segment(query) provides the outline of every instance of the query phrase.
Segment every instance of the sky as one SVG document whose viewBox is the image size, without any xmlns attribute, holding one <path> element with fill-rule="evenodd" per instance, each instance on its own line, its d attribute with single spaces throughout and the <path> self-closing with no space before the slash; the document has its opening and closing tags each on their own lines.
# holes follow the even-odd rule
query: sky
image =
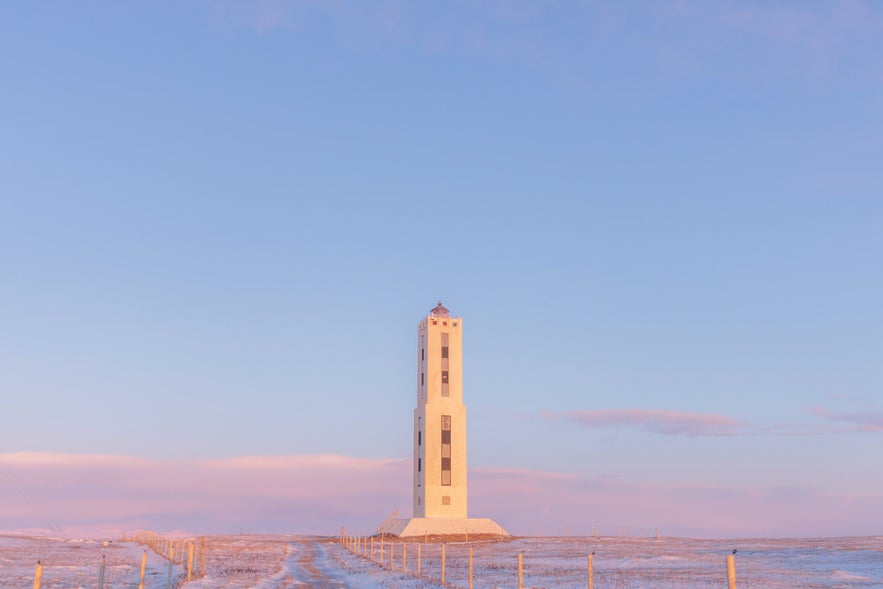
<svg viewBox="0 0 883 589">
<path fill-rule="evenodd" d="M 469 418 L 470 516 L 494 518 L 514 534 L 660 531 L 664 534 L 703 537 L 883 534 L 883 473 L 875 458 L 883 446 L 883 6 L 861 1 L 482 2 L 206 1 L 180 2 L 6 2 L 0 9 L 0 529 L 100 535 L 135 528 L 196 533 L 371 531 L 394 510 L 409 516 L 416 325 L 439 300 L 464 322 L 464 396 Z"/>
</svg>

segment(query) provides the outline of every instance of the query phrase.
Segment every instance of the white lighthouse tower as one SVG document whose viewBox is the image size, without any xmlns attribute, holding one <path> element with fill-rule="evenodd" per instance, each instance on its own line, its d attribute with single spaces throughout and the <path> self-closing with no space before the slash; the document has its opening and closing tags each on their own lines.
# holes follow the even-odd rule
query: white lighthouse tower
<svg viewBox="0 0 883 589">
<path fill-rule="evenodd" d="M 440 302 L 418 323 L 417 338 L 417 357 L 416 406 L 414 414 L 413 518 L 395 521 L 383 531 L 403 537 L 425 535 L 479 534 L 508 535 L 493 519 L 468 518 L 466 408 L 463 402 L 462 347 L 462 317 L 453 317 Z"/>
</svg>

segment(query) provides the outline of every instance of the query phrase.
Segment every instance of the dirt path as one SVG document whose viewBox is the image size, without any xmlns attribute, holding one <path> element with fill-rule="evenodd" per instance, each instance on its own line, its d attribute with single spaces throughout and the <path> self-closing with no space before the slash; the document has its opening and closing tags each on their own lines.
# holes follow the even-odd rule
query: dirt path
<svg viewBox="0 0 883 589">
<path fill-rule="evenodd" d="M 330 576 L 329 571 L 320 569 L 317 557 L 321 554 L 324 558 L 324 551 L 319 547 L 317 542 L 296 542 L 295 547 L 295 552 L 287 558 L 286 563 L 289 572 L 282 578 L 279 586 L 283 588 L 292 587 L 299 587 L 312 589 L 341 588 L 348 588 L 347 584 L 340 579 Z"/>
</svg>

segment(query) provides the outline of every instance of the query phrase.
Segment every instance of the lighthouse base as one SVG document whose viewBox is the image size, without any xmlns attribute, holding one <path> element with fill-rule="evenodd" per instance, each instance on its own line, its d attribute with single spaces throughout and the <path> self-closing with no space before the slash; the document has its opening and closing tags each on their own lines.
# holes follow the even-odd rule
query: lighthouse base
<svg viewBox="0 0 883 589">
<path fill-rule="evenodd" d="M 485 518 L 412 518 L 392 520 L 380 532 L 403 538 L 413 537 L 474 535 L 472 536 L 495 536 L 506 537 L 510 535 L 494 520 Z"/>
</svg>

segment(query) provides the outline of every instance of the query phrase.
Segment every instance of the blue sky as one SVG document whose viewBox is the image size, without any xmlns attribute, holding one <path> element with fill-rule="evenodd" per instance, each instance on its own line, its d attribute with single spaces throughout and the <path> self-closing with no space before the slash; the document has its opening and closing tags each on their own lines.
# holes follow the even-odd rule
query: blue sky
<svg viewBox="0 0 883 589">
<path fill-rule="evenodd" d="M 883 192 L 883 9 L 870 2 L 561 3 L 555 2 L 219 2 L 3 4 L 0 11 L 0 453 L 109 454 L 156 461 L 221 460 L 239 457 L 336 454 L 367 460 L 406 459 L 410 454 L 416 322 L 439 300 L 463 318 L 471 468 L 554 473 L 641 485 L 708 485 L 751 492 L 788 489 L 883 503 L 883 475 L 867 459 L 882 446 Z M 815 533 L 872 533 L 859 522 L 818 528 Z M 696 522 L 687 533 L 716 533 Z"/>
</svg>

